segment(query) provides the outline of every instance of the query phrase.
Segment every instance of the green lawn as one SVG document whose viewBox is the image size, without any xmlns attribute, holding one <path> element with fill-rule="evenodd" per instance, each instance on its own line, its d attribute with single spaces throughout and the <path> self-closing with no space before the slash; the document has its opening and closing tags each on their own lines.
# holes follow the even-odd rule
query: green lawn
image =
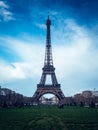
<svg viewBox="0 0 98 130">
<path fill-rule="evenodd" d="M 60 109 L 54 106 L 35 106 L 33 107 L 13 108 L 5 109 L 0 109 L 0 130 L 98 130 L 98 109 L 90 108 L 71 107 L 64 107 L 64 109 Z"/>
</svg>

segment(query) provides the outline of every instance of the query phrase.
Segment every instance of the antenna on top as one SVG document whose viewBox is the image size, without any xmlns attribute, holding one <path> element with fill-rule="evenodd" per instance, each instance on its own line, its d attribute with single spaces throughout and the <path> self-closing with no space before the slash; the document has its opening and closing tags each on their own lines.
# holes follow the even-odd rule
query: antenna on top
<svg viewBox="0 0 98 130">
<path fill-rule="evenodd" d="M 49 20 L 50 13 L 48 11 L 48 18 Z"/>
</svg>

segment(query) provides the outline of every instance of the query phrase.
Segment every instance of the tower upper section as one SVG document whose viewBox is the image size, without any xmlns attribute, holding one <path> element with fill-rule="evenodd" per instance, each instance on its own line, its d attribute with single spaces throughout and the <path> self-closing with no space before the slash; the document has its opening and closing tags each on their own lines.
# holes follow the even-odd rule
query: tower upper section
<svg viewBox="0 0 98 130">
<path fill-rule="evenodd" d="M 48 18 L 46 21 L 46 29 L 47 27 L 46 34 L 46 46 L 45 57 L 44 66 L 49 66 L 53 65 L 52 53 L 51 40 L 51 32 L 50 28 L 51 22 L 49 18 L 49 15 Z"/>
</svg>

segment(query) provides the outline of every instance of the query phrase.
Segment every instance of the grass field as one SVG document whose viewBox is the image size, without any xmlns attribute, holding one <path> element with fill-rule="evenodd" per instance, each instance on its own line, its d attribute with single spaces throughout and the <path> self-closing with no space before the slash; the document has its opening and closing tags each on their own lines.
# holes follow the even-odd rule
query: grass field
<svg viewBox="0 0 98 130">
<path fill-rule="evenodd" d="M 98 109 L 90 108 L 72 107 L 64 107 L 64 109 L 60 109 L 55 106 L 35 106 L 33 107 L 13 108 L 4 109 L 0 109 L 0 130 L 98 130 Z"/>
</svg>

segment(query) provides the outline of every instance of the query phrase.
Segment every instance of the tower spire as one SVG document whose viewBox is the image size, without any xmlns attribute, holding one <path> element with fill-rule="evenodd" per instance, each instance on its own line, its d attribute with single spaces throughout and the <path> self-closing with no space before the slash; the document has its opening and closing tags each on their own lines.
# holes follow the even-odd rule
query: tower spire
<svg viewBox="0 0 98 130">
<path fill-rule="evenodd" d="M 47 35 L 46 40 L 47 45 L 48 44 L 51 44 L 51 36 L 50 32 L 51 34 L 50 29 L 51 22 L 49 18 L 49 16 L 48 14 L 48 19 L 46 21 L 47 33 L 46 37 Z"/>
</svg>

